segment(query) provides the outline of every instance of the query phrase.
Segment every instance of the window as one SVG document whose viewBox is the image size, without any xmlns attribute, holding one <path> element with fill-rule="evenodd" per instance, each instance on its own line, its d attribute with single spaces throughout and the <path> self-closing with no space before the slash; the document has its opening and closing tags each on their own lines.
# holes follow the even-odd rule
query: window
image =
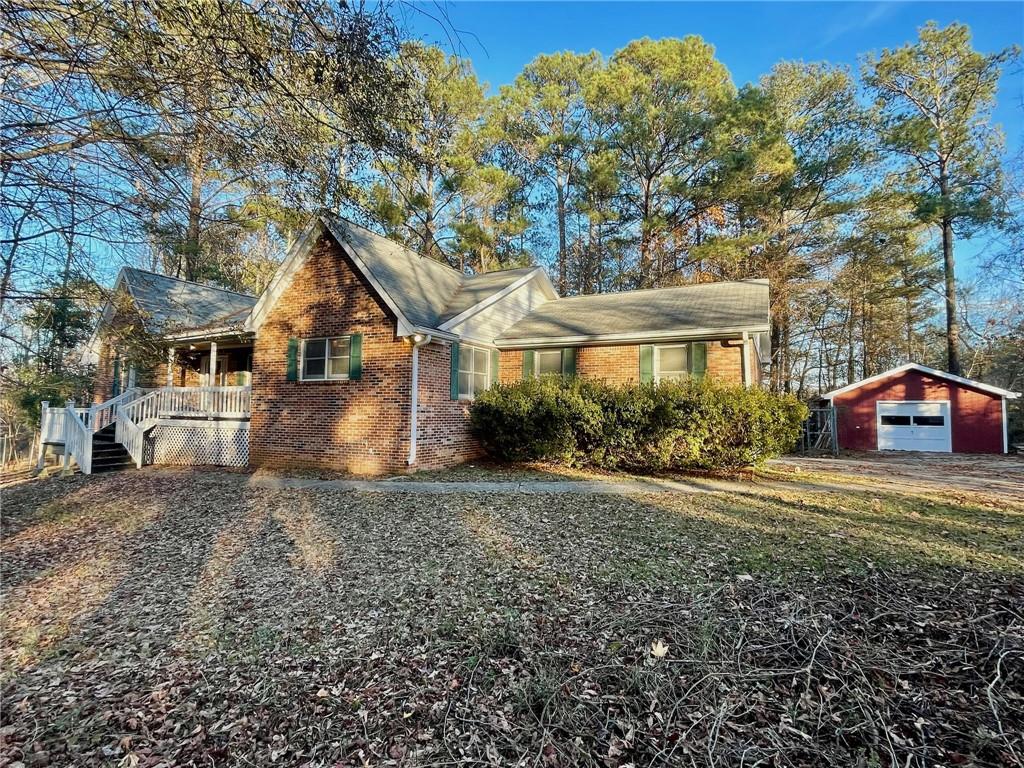
<svg viewBox="0 0 1024 768">
<path fill-rule="evenodd" d="M 538 376 L 549 375 L 561 375 L 562 371 L 562 349 L 556 349 L 554 350 L 539 350 L 536 354 L 536 372 Z"/>
<path fill-rule="evenodd" d="M 655 347 L 654 364 L 654 375 L 655 381 L 680 381 L 688 378 L 690 371 L 688 363 L 689 359 L 689 347 L 685 345 L 661 346 Z"/>
<path fill-rule="evenodd" d="M 913 416 L 913 422 L 915 426 L 935 426 L 940 427 L 944 426 L 944 417 L 940 415 L 936 416 Z"/>
<path fill-rule="evenodd" d="M 911 426 L 911 417 L 907 415 L 881 415 L 881 424 L 884 426 Z"/>
<path fill-rule="evenodd" d="M 304 340 L 302 344 L 302 380 L 343 380 L 349 378 L 349 373 L 351 346 L 351 337 L 343 337 L 311 339 Z"/>
<path fill-rule="evenodd" d="M 464 345 L 459 345 L 458 362 L 458 395 L 460 399 L 472 399 L 481 392 L 487 389 L 489 385 L 489 353 L 486 349 Z"/>
</svg>

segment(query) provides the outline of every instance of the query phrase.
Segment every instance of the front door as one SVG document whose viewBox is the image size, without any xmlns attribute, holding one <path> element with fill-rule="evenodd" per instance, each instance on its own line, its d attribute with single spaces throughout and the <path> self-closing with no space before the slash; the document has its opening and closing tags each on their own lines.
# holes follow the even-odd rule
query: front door
<svg viewBox="0 0 1024 768">
<path fill-rule="evenodd" d="M 951 452 L 950 402 L 946 401 L 881 401 L 876 404 L 877 416 L 877 449 L 882 450 L 897 450 L 939 452 Z"/>
</svg>

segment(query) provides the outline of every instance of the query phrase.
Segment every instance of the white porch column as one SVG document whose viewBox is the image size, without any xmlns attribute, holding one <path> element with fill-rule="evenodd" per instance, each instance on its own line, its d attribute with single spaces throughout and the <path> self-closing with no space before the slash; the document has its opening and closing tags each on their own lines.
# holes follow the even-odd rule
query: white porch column
<svg viewBox="0 0 1024 768">
<path fill-rule="evenodd" d="M 217 369 L 217 346 L 216 342 L 211 342 L 210 349 L 209 379 L 208 386 L 212 387 L 216 386 L 217 378 L 216 379 Z M 212 391 L 207 393 L 207 400 L 206 409 L 208 412 L 208 418 L 213 419 L 212 413 L 214 401 L 214 396 Z"/>
<path fill-rule="evenodd" d="M 170 387 L 173 386 L 174 378 L 174 364 L 176 360 L 176 350 L 173 346 L 168 348 L 167 357 L 166 386 Z"/>
</svg>

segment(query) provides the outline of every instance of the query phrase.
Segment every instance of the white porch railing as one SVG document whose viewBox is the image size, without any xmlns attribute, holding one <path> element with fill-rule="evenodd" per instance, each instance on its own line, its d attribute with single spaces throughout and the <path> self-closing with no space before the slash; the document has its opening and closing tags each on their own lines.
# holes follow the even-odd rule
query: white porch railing
<svg viewBox="0 0 1024 768">
<path fill-rule="evenodd" d="M 162 418 L 246 419 L 250 416 L 251 386 L 202 387 L 166 387 L 148 391 L 133 387 L 114 398 L 90 408 L 75 408 L 72 400 L 62 409 L 54 409 L 43 403 L 41 423 L 41 443 L 64 444 L 65 467 L 68 463 L 72 456 L 84 474 L 91 474 L 92 434 L 113 423 L 115 427 L 115 440 L 123 445 L 139 468 L 143 464 L 144 433 Z"/>
<path fill-rule="evenodd" d="M 201 386 L 199 387 L 178 387 L 164 388 L 156 392 L 161 395 L 158 409 L 161 416 L 180 417 L 207 416 L 213 418 L 245 418 L 250 415 L 251 399 L 251 386 Z"/>
<path fill-rule="evenodd" d="M 91 474 L 92 452 L 92 430 L 76 409 L 73 400 L 69 400 L 64 410 L 63 430 L 64 456 L 64 466 L 67 470 L 70 466 L 70 459 L 74 458 L 83 474 Z"/>
<path fill-rule="evenodd" d="M 64 423 L 66 407 L 50 407 L 49 401 L 42 401 L 41 406 L 41 429 L 40 442 L 44 444 L 64 444 Z M 76 414 L 82 419 L 83 423 L 88 423 L 89 417 L 89 408 L 75 408 Z"/>
<path fill-rule="evenodd" d="M 115 440 L 123 445 L 140 469 L 143 461 L 144 433 L 161 418 L 189 417 L 194 418 L 248 418 L 250 414 L 251 388 L 247 386 L 229 387 L 165 387 L 148 393 L 134 400 L 117 405 L 115 412 Z"/>
<path fill-rule="evenodd" d="M 130 401 L 140 396 L 142 390 L 133 387 L 127 389 L 120 394 L 102 403 L 92 406 L 89 410 L 89 418 L 88 423 L 94 433 L 114 422 L 116 406 Z"/>
</svg>

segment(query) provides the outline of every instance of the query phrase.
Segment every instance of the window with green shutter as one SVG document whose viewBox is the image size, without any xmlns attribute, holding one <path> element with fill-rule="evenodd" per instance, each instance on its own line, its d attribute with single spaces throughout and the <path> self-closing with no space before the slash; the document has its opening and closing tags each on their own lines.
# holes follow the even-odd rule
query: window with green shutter
<svg viewBox="0 0 1024 768">
<path fill-rule="evenodd" d="M 327 381 L 360 380 L 362 372 L 362 334 L 354 334 L 346 336 L 303 339 L 289 339 L 288 348 L 287 377 L 288 381 Z"/>
<path fill-rule="evenodd" d="M 647 345 L 640 347 L 641 382 L 682 381 L 690 378 L 699 379 L 704 377 L 706 370 L 707 350 L 705 341 L 651 346 Z"/>
<path fill-rule="evenodd" d="M 576 376 L 576 348 L 572 347 L 564 348 L 528 350 L 523 351 L 523 379 L 528 378 L 553 375 Z"/>
<path fill-rule="evenodd" d="M 457 356 L 453 353 L 453 376 L 452 399 L 472 400 L 477 395 L 490 387 L 496 377 L 497 358 L 495 350 L 463 344 L 459 344 Z"/>
</svg>

